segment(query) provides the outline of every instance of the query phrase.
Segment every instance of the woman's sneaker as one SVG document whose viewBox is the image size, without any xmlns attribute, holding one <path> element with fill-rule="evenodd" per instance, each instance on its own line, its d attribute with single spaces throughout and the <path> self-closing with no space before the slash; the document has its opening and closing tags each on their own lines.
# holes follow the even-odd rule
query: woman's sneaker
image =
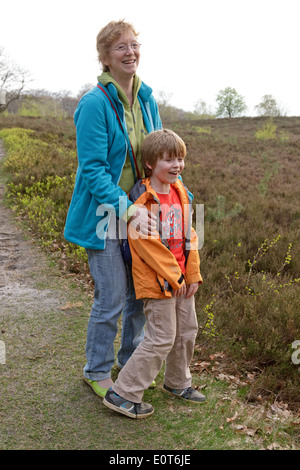
<svg viewBox="0 0 300 470">
<path fill-rule="evenodd" d="M 164 384 L 162 389 L 170 394 L 183 399 L 193 402 L 204 402 L 206 401 L 206 397 L 202 394 L 196 390 L 194 388 L 190 387 L 183 389 L 173 389 L 169 387 Z"/>
<path fill-rule="evenodd" d="M 154 411 L 153 407 L 149 404 L 143 402 L 139 403 L 135 403 L 127 400 L 118 395 L 110 388 L 107 392 L 104 398 L 103 402 L 105 406 L 129 417 L 136 419 L 141 418 L 145 418 L 151 415 Z"/>
</svg>

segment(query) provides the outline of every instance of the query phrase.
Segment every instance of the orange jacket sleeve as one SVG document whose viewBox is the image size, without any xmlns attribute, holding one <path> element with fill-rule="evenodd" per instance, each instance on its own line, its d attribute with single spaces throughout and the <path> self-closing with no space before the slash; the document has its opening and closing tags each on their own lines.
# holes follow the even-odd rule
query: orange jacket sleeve
<svg viewBox="0 0 300 470">
<path fill-rule="evenodd" d="M 174 256 L 166 246 L 161 241 L 158 232 L 150 237 L 143 237 L 133 228 L 129 225 L 128 234 L 128 238 L 134 263 L 134 256 L 138 256 L 155 272 L 169 283 L 174 290 L 178 290 L 183 285 L 184 279 L 180 268 Z"/>
</svg>

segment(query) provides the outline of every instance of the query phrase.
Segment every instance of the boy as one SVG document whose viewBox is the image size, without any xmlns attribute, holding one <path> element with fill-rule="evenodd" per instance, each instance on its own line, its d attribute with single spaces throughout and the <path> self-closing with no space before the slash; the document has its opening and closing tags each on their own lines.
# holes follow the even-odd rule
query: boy
<svg viewBox="0 0 300 470">
<path fill-rule="evenodd" d="M 129 197 L 136 205 L 141 204 L 156 214 L 159 225 L 158 230 L 150 237 L 142 237 L 132 226 L 128 227 L 128 237 L 132 258 L 132 271 L 136 297 L 144 300 L 144 310 L 147 322 L 144 340 L 139 345 L 120 372 L 116 381 L 106 394 L 104 404 L 109 408 L 133 418 L 144 418 L 155 412 L 150 404 L 142 402 L 144 390 L 148 388 L 160 370 L 165 360 L 164 391 L 192 402 L 204 402 L 206 397 L 191 387 L 191 376 L 189 367 L 193 354 L 198 325 L 195 310 L 194 295 L 202 281 L 196 233 L 191 226 L 190 208 L 191 204 L 190 195 L 179 177 L 184 167 L 186 148 L 181 138 L 172 131 L 165 129 L 150 133 L 145 139 L 142 148 L 142 159 L 145 170 L 146 178 L 138 181 L 130 192 Z"/>
</svg>

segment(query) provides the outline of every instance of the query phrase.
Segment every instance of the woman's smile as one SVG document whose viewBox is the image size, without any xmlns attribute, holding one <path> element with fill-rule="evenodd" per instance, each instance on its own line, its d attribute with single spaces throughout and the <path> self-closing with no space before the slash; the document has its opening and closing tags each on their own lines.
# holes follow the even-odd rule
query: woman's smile
<svg viewBox="0 0 300 470">
<path fill-rule="evenodd" d="M 137 37 L 130 31 L 123 34 L 113 43 L 110 51 L 107 58 L 106 57 L 105 63 L 109 68 L 111 75 L 117 80 L 125 76 L 132 76 L 136 73 L 139 62 L 140 54 L 139 45 L 137 42 Z M 135 48 L 136 43 L 139 47 Z"/>
</svg>

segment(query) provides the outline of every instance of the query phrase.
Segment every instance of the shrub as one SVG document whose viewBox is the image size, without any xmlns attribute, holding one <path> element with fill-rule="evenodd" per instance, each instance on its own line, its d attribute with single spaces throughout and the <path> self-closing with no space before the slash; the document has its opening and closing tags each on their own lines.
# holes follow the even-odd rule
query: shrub
<svg viewBox="0 0 300 470">
<path fill-rule="evenodd" d="M 237 361 L 241 365 L 245 361 L 250 362 L 255 369 L 261 369 L 270 364 L 281 370 L 284 363 L 286 372 L 290 370 L 290 375 L 294 376 L 295 365 L 291 361 L 291 347 L 294 340 L 300 338 L 300 321 L 299 314 L 300 302 L 299 291 L 300 277 L 294 278 L 287 272 L 292 261 L 292 244 L 288 244 L 284 255 L 277 259 L 277 266 L 275 270 L 272 252 L 282 240 L 282 236 L 278 236 L 269 242 L 265 239 L 261 244 L 256 253 L 251 259 L 244 260 L 238 252 L 242 247 L 242 243 L 238 244 L 230 266 L 224 274 L 225 284 L 219 279 L 220 291 L 218 297 L 214 296 L 210 311 L 214 319 L 214 330 L 218 335 L 218 345 L 229 352 L 230 357 Z M 205 307 L 200 317 L 205 317 Z M 282 242 L 279 253 L 283 251 Z M 293 383 L 294 391 L 297 383 Z"/>
<path fill-rule="evenodd" d="M 262 127 L 255 132 L 255 136 L 257 139 L 264 140 L 275 139 L 276 137 L 276 131 L 277 127 L 274 123 L 272 119 L 269 119 Z"/>
<path fill-rule="evenodd" d="M 64 225 L 74 185 L 76 165 L 75 149 L 70 149 L 68 142 L 66 147 L 48 135 L 43 135 L 44 141 L 33 130 L 16 128 L 0 130 L 0 137 L 4 142 L 7 153 L 2 169 L 9 175 L 10 181 L 7 185 L 7 196 L 11 203 L 13 208 L 23 219 L 28 221 L 33 235 L 37 238 L 43 247 L 60 254 L 63 266 L 67 269 L 79 271 L 78 260 L 82 263 L 86 263 L 86 255 L 84 250 L 79 249 L 75 245 L 66 243 L 63 236 Z"/>
</svg>

